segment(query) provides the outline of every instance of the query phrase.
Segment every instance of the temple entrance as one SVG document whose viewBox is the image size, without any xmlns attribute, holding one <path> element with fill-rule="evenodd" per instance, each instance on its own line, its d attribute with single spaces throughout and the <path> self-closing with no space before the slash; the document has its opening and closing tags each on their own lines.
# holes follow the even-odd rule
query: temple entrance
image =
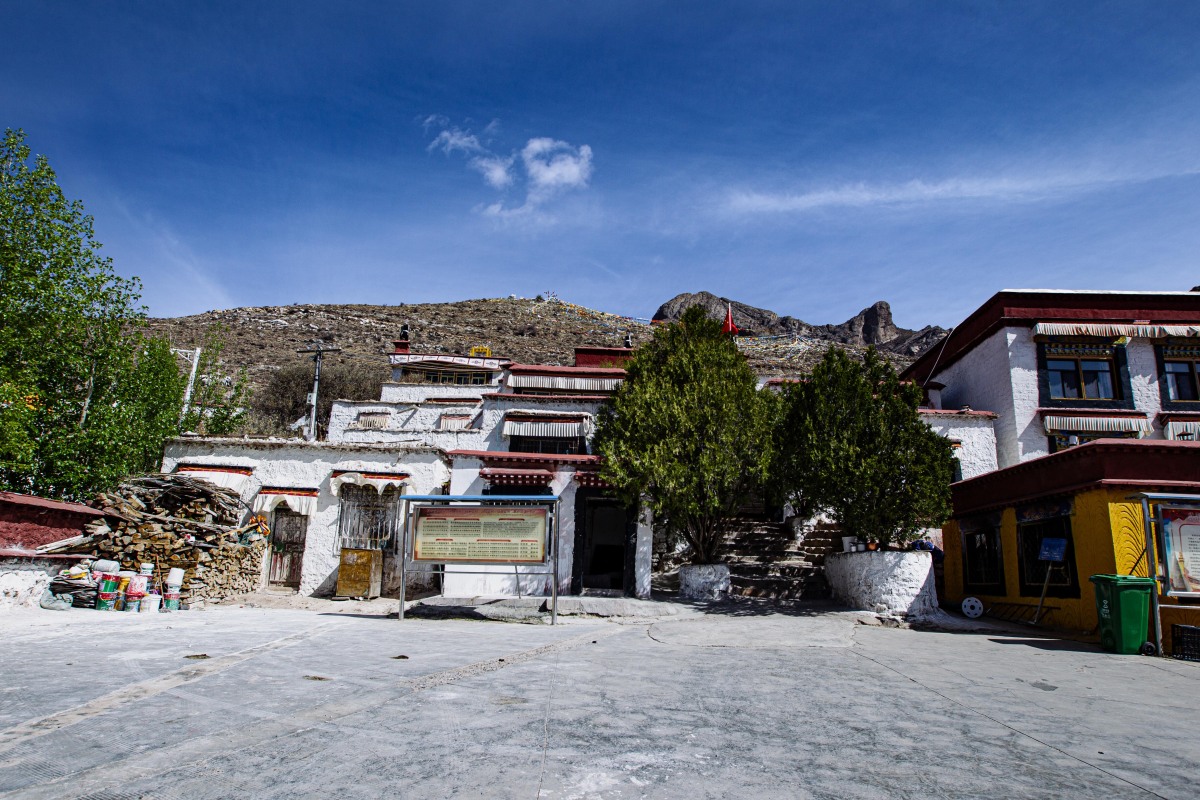
<svg viewBox="0 0 1200 800">
<path fill-rule="evenodd" d="M 576 516 L 572 585 L 572 591 L 577 594 L 590 591 L 623 595 L 634 595 L 634 577 L 633 562 L 637 536 L 636 516 L 615 499 L 604 496 L 601 490 L 581 489 L 577 491 L 575 501 Z"/>
</svg>

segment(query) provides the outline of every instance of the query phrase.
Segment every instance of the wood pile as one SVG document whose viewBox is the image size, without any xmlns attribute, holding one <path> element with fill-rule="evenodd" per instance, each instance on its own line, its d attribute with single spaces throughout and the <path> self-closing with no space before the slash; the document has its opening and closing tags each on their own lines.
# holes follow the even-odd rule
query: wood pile
<svg viewBox="0 0 1200 800">
<path fill-rule="evenodd" d="M 256 523 L 239 525 L 244 510 L 237 492 L 201 479 L 179 474 L 160 474 L 129 479 L 114 491 L 97 495 L 93 505 L 104 512 L 105 518 L 89 525 L 84 535 L 39 547 L 40 552 L 92 553 L 95 557 L 119 561 L 123 570 L 137 571 L 141 563 L 153 563 L 155 568 L 151 586 L 163 592 L 170 568 L 185 570 L 180 599 L 184 604 L 205 600 L 218 600 L 234 594 L 258 590 L 266 542 Z"/>
</svg>

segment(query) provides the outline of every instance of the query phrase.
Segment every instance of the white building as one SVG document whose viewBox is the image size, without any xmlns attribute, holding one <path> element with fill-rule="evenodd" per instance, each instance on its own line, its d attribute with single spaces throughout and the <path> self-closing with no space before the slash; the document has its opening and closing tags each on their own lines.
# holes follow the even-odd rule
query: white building
<svg viewBox="0 0 1200 800">
<path fill-rule="evenodd" d="M 993 296 L 937 345 L 906 370 L 902 376 L 927 388 L 933 409 L 983 408 L 995 412 L 996 467 L 1003 468 L 1096 438 L 1192 439 L 1200 430 L 1200 386 L 1196 383 L 1200 352 L 1200 292 L 1106 292 L 1031 290 L 1005 290 Z"/>
<path fill-rule="evenodd" d="M 253 511 L 270 514 L 274 546 L 265 581 L 309 594 L 334 592 L 341 548 L 359 547 L 384 551 L 384 592 L 399 590 L 399 563 L 395 554 L 407 494 L 552 496 L 560 498 L 557 555 L 560 593 L 610 592 L 648 598 L 652 541 L 649 520 L 613 499 L 598 475 L 598 458 L 588 452 L 597 408 L 623 380 L 627 348 L 577 348 L 575 366 L 520 365 L 486 355 L 458 356 L 412 353 L 407 340 L 400 340 L 390 357 L 393 373 L 377 401 L 335 401 L 326 442 L 311 443 L 283 440 L 184 438 L 167 443 L 163 470 L 200 472 L 239 489 Z M 448 566 L 443 577 L 420 571 L 409 577 L 410 589 L 434 580 L 447 596 L 549 594 L 550 582 L 544 568 L 495 566 L 485 574 L 466 574 L 486 568 Z"/>
</svg>

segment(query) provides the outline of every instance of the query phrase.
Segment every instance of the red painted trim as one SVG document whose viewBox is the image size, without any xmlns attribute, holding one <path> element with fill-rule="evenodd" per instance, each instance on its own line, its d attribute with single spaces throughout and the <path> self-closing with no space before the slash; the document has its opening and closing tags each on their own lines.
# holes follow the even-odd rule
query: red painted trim
<svg viewBox="0 0 1200 800">
<path fill-rule="evenodd" d="M 1174 421 L 1184 421 L 1191 422 L 1200 421 L 1200 411 L 1191 412 L 1169 411 L 1158 412 L 1156 417 L 1159 422 L 1163 424 Z"/>
<path fill-rule="evenodd" d="M 260 489 L 259 494 L 284 495 L 291 496 L 314 497 L 319 496 L 320 489 L 314 488 L 275 487 L 265 486 Z"/>
<path fill-rule="evenodd" d="M 568 402 L 591 403 L 603 403 L 611 398 L 607 395 L 549 395 L 502 393 L 483 394 L 483 399 L 522 402 Z"/>
<path fill-rule="evenodd" d="M 184 471 L 195 472 L 217 472 L 239 474 L 249 476 L 253 474 L 253 467 L 230 466 L 205 464 L 194 464 L 186 463 L 177 465 L 175 471 L 176 473 Z"/>
<path fill-rule="evenodd" d="M 441 404 L 464 405 L 474 405 L 480 403 L 483 397 L 478 396 L 473 396 L 471 397 L 452 398 L 446 397 L 434 397 L 426 398 L 423 402 L 427 404 Z"/>
<path fill-rule="evenodd" d="M 495 462 L 500 462 L 558 464 L 571 465 L 600 464 L 600 455 L 580 455 L 525 453 L 501 451 L 452 450 L 446 453 L 452 457 L 465 458 L 474 458 L 482 460 L 486 463 Z"/>
<path fill-rule="evenodd" d="M 955 517 L 1036 499 L 1076 493 L 1101 486 L 1122 487 L 1143 491 L 1150 487 L 1164 487 L 1171 491 L 1200 491 L 1200 442 L 1126 439 L 1101 439 L 956 483 L 951 487 Z"/>
</svg>

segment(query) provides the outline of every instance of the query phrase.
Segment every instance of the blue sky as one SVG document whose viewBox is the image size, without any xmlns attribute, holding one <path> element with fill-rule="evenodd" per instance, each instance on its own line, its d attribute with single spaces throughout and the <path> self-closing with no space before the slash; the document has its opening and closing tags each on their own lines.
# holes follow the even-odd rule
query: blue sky
<svg viewBox="0 0 1200 800">
<path fill-rule="evenodd" d="M 140 276 L 151 313 L 172 316 L 220 307 L 308 302 L 408 303 L 554 291 L 565 300 L 643 317 L 675 293 L 705 289 L 817 323 L 840 322 L 877 299 L 888 299 L 901 326 L 952 325 L 1000 288 L 1187 289 L 1200 281 L 1200 4 L 1192 2 L 716 2 L 362 3 L 4 2 L 0 2 L 1 124 L 25 129 L 30 147 L 49 157 L 69 195 L 83 200 L 119 272 Z"/>
</svg>

